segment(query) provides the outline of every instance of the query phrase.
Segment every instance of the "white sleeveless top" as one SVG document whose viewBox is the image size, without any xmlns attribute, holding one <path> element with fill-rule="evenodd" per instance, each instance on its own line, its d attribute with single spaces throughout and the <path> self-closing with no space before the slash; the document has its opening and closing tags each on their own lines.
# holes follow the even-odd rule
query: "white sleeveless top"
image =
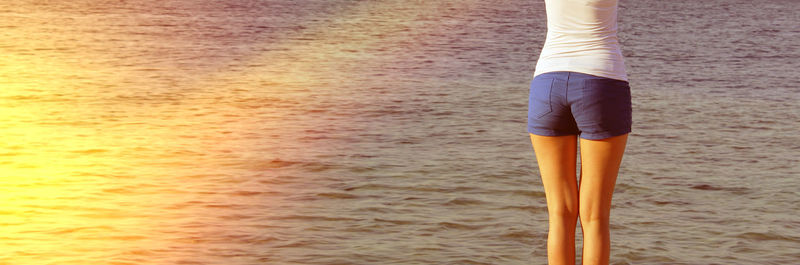
<svg viewBox="0 0 800 265">
<path fill-rule="evenodd" d="M 535 67 L 534 76 L 542 73 L 554 71 L 571 71 L 628 81 L 624 61 L 617 36 L 617 10 L 618 0 L 544 0 L 546 5 L 547 23 L 547 33 L 545 42 Z"/>
</svg>

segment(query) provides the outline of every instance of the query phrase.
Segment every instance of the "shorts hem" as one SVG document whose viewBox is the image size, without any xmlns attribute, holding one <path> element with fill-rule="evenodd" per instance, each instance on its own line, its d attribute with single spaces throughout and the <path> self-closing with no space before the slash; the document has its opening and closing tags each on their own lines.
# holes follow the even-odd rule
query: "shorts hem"
<svg viewBox="0 0 800 265">
<path fill-rule="evenodd" d="M 626 130 L 615 131 L 611 131 L 595 133 L 581 133 L 579 137 L 585 139 L 590 140 L 599 140 L 617 136 L 629 133 L 633 130 L 630 129 L 624 129 Z"/>
<path fill-rule="evenodd" d="M 550 130 L 534 129 L 529 129 L 531 128 L 527 129 L 528 133 L 543 136 L 559 136 L 574 135 L 578 135 L 578 133 L 570 132 L 562 132 Z"/>
</svg>

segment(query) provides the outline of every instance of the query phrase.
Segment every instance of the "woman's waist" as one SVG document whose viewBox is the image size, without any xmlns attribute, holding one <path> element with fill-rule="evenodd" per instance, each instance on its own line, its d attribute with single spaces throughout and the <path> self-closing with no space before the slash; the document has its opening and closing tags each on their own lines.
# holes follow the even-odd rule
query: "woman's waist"
<svg viewBox="0 0 800 265">
<path fill-rule="evenodd" d="M 619 46 L 608 47 L 600 46 L 576 47 L 561 47 L 545 46 L 540 53 L 539 60 L 546 59 L 554 59 L 561 58 L 578 59 L 601 60 L 611 60 L 615 61 L 619 60 L 623 60 L 623 56 Z"/>
<path fill-rule="evenodd" d="M 626 68 L 624 58 L 620 56 L 564 56 L 560 57 L 556 56 L 547 57 L 542 55 L 536 63 L 536 72 L 559 70 L 568 71 L 575 70 L 593 73 L 602 73 L 608 76 L 609 75 L 619 79 L 627 79 L 626 74 Z"/>
<path fill-rule="evenodd" d="M 551 50 L 566 51 L 600 50 L 605 50 L 614 51 L 620 49 L 620 43 L 615 33 L 601 34 L 589 34 L 583 35 L 567 34 L 548 32 L 547 36 L 543 45 L 543 49 Z"/>
</svg>

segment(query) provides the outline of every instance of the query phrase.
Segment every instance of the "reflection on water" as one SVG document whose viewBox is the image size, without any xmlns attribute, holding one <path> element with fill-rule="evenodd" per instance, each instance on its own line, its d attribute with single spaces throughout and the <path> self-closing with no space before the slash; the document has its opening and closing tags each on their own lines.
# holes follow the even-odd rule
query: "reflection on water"
<svg viewBox="0 0 800 265">
<path fill-rule="evenodd" d="M 0 5 L 0 264 L 498 264 L 537 264 L 546 262 L 547 212 L 545 198 L 525 127 L 528 86 L 545 32 L 543 2 L 491 1 L 110 1 L 88 0 L 59 3 L 25 0 Z M 800 117 L 794 104 L 800 93 L 794 83 L 798 55 L 795 3 L 771 0 L 751 10 L 740 1 L 620 2 L 621 39 L 634 97 L 634 125 L 616 189 L 612 214 L 612 264 L 739 263 L 788 263 L 797 259 L 800 225 L 793 213 L 797 211 L 798 136 L 794 134 Z"/>
</svg>

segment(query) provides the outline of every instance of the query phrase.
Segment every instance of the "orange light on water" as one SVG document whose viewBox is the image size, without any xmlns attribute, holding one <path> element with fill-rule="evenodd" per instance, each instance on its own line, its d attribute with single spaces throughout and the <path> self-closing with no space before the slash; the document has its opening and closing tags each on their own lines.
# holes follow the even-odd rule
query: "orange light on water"
<svg viewBox="0 0 800 265">
<path fill-rule="evenodd" d="M 249 244 L 279 238 L 237 230 L 240 225 L 275 229 L 266 216 L 289 216 L 304 205 L 284 205 L 284 197 L 293 191 L 280 180 L 255 181 L 251 176 L 268 177 L 282 163 L 274 157 L 289 158 L 336 146 L 319 146 L 304 142 L 286 142 L 274 135 L 302 135 L 314 117 L 305 117 L 307 109 L 286 107 L 313 103 L 315 93 L 328 92 L 332 100 L 358 92 L 336 90 L 336 85 L 367 78 L 356 69 L 391 64 L 394 57 L 371 57 L 371 65 L 365 64 L 363 55 L 387 42 L 402 40 L 400 48 L 416 48 L 408 22 L 423 14 L 398 8 L 406 2 L 355 5 L 332 16 L 329 22 L 256 43 L 234 43 L 246 51 L 236 56 L 222 55 L 217 47 L 191 47 L 192 41 L 173 37 L 167 32 L 145 32 L 136 36 L 128 31 L 102 31 L 140 25 L 141 17 L 99 14 L 69 17 L 57 12 L 31 13 L 42 17 L 15 17 L 18 26 L 0 32 L 0 146 L 0 264 L 85 264 L 114 262 L 120 264 L 165 263 L 202 259 L 202 246 L 226 246 L 221 234 L 243 236 Z M 384 24 L 374 25 L 356 14 L 372 13 L 386 15 Z M 294 176 L 292 181 L 311 186 L 315 182 L 305 176 Z M 253 212 L 256 218 L 241 218 L 244 210 Z M 170 16 L 154 16 L 147 19 L 163 19 Z"/>
</svg>

